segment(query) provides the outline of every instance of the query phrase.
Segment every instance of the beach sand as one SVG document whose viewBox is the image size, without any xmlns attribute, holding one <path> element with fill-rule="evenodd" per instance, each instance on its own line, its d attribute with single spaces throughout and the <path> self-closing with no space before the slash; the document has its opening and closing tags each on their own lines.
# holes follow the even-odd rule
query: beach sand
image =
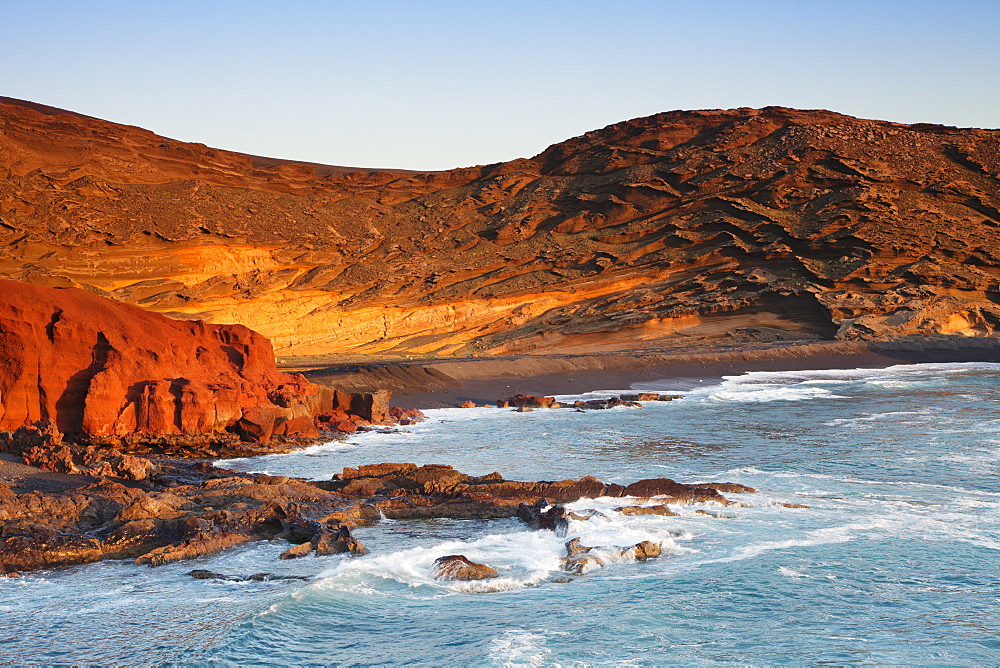
<svg viewBox="0 0 1000 668">
<path fill-rule="evenodd" d="M 545 396 L 580 393 L 598 390 L 627 390 L 634 383 L 671 379 L 670 389 L 681 391 L 699 382 L 709 382 L 750 371 L 782 371 L 820 369 L 882 368 L 899 364 L 938 362 L 1000 362 L 1000 340 L 947 338 L 912 341 L 880 342 L 815 342 L 779 345 L 737 346 L 723 348 L 595 355 L 528 355 L 515 357 L 409 361 L 301 369 L 311 380 L 350 391 L 363 392 L 385 389 L 393 392 L 391 404 L 403 408 L 431 408 L 457 406 L 463 402 L 490 403 L 518 394 Z"/>
</svg>

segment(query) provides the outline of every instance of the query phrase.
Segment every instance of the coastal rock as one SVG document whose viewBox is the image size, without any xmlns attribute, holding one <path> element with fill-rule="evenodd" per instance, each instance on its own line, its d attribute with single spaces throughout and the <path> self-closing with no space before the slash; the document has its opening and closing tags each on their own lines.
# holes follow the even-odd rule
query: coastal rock
<svg viewBox="0 0 1000 668">
<path fill-rule="evenodd" d="M 756 489 L 742 484 L 726 482 L 724 483 L 716 483 L 711 482 L 707 483 L 699 483 L 698 487 L 713 489 L 720 492 L 731 493 L 757 493 Z"/>
<path fill-rule="evenodd" d="M 510 407 L 522 409 L 549 408 L 558 408 L 560 406 L 554 397 L 539 397 L 528 395 L 517 395 L 504 400 L 497 400 L 497 407 L 502 408 L 506 408 Z"/>
<path fill-rule="evenodd" d="M 158 471 L 157 467 L 147 458 L 122 453 L 113 449 L 90 446 L 78 446 L 65 444 L 53 445 L 46 444 L 34 446 L 20 453 L 25 464 L 47 470 L 63 473 L 93 476 L 109 476 L 133 480 L 145 480 Z"/>
<path fill-rule="evenodd" d="M 4 441 L 7 448 L 26 453 L 28 440 L 53 445 L 68 441 L 128 445 L 139 439 L 219 438 L 231 431 L 248 441 L 267 442 L 276 434 L 286 438 L 316 438 L 319 434 L 312 418 L 333 408 L 336 391 L 306 381 L 303 376 L 277 372 L 269 340 L 242 326 L 175 320 L 78 289 L 40 287 L 0 280 L 0 347 L 5 353 L 0 369 L 0 431 L 12 432 Z M 345 395 L 353 414 L 372 423 L 388 420 L 388 392 Z M 63 462 L 55 470 L 71 470 L 91 453 L 61 450 L 48 455 Z M 138 461 L 112 463 L 134 479 L 142 479 Z M 122 473 L 93 470 L 94 475 L 118 475 Z M 43 455 L 35 451 L 32 456 L 40 462 Z"/>
<path fill-rule="evenodd" d="M 182 464 L 161 464 L 174 480 L 189 475 L 202 477 L 196 484 L 161 486 L 154 481 L 140 481 L 146 488 L 128 486 L 107 480 L 87 483 L 93 478 L 78 475 L 79 483 L 63 492 L 35 491 L 5 496 L 0 504 L 0 570 L 22 571 L 110 559 L 132 559 L 135 563 L 155 566 L 214 553 L 250 541 L 287 537 L 291 527 L 301 527 L 310 532 L 304 539 L 309 552 L 315 549 L 312 539 L 325 550 L 363 553 L 364 549 L 351 535 L 344 523 L 372 521 L 373 511 L 304 482 L 281 477 L 226 476 L 224 472 L 212 471 L 199 474 L 196 465 L 186 465 L 186 470 L 172 470 Z M 312 517 L 324 517 L 324 523 L 317 523 Z M 331 530 L 326 523 L 334 523 L 339 528 Z"/>
<path fill-rule="evenodd" d="M 623 554 L 637 561 L 644 561 L 653 558 L 660 557 L 662 553 L 662 546 L 658 543 L 646 540 L 639 543 L 625 551 Z"/>
<path fill-rule="evenodd" d="M 317 556 L 325 556 L 348 553 L 358 556 L 368 554 L 369 550 L 351 534 L 350 528 L 345 524 L 341 524 L 334 529 L 320 523 L 307 522 L 297 527 L 286 521 L 284 525 L 283 536 L 293 541 L 309 532 L 313 532 L 311 537 L 297 545 L 284 551 L 278 558 L 283 559 L 289 559 L 307 556 L 313 552 Z"/>
<path fill-rule="evenodd" d="M 390 519 L 451 518 L 480 519 L 520 516 L 534 528 L 564 533 L 571 520 L 586 520 L 591 513 L 568 513 L 563 503 L 602 496 L 632 497 L 628 490 L 671 494 L 670 503 L 727 503 L 715 489 L 662 479 L 643 481 L 627 486 L 604 483 L 593 477 L 562 481 L 521 482 L 505 480 L 497 471 L 483 476 L 469 476 L 449 466 L 387 463 L 348 468 L 332 481 L 308 482 L 282 476 L 236 474 L 181 460 L 157 460 L 157 476 L 124 484 L 108 479 L 77 475 L 59 491 L 18 491 L 6 485 L 0 488 L 0 571 L 18 572 L 110 559 L 132 559 L 135 563 L 155 566 L 211 554 L 249 541 L 283 539 L 296 543 L 281 558 L 319 554 L 366 554 L 366 548 L 351 535 L 350 527 Z M 640 559 L 652 555 L 651 549 L 638 549 L 627 558 Z M 31 443 L 39 432 L 28 430 L 21 440 Z"/>
<path fill-rule="evenodd" d="M 654 479 L 639 481 L 628 486 L 606 484 L 589 475 L 578 480 L 527 482 L 505 480 L 497 473 L 477 477 L 461 473 L 449 466 L 437 465 L 417 466 L 411 463 L 386 463 L 346 469 L 331 480 L 315 482 L 316 486 L 350 499 L 364 500 L 388 519 L 416 519 L 438 517 L 481 519 L 503 517 L 521 517 L 529 526 L 565 532 L 568 519 L 583 520 L 589 518 L 586 513 L 568 513 L 561 504 L 573 502 L 582 498 L 621 497 L 655 498 L 660 504 L 731 504 L 717 491 L 707 486 L 688 485 L 668 479 Z"/>
<path fill-rule="evenodd" d="M 565 546 L 567 557 L 573 557 L 579 554 L 587 553 L 595 548 L 584 546 L 580 543 L 580 537 L 575 537 L 567 542 L 566 541 Z"/>
<path fill-rule="evenodd" d="M 574 575 L 580 575 L 602 567 L 606 563 L 612 561 L 634 561 L 638 562 L 662 556 L 662 548 L 660 544 L 650 541 L 643 541 L 628 548 L 598 548 L 581 546 L 577 537 L 566 544 L 567 556 L 561 560 L 561 569 Z"/>
<path fill-rule="evenodd" d="M 437 558 L 432 566 L 431 577 L 436 580 L 444 580 L 467 581 L 489 579 L 497 577 L 498 573 L 495 569 L 487 565 L 474 562 L 462 555 L 450 555 Z"/>
<path fill-rule="evenodd" d="M 313 540 L 314 548 L 317 556 L 324 556 L 336 554 L 350 553 L 356 556 L 361 556 L 369 553 L 368 549 L 352 535 L 348 526 L 343 524 L 334 531 L 325 530 L 319 533 Z"/>
<path fill-rule="evenodd" d="M 615 511 L 627 516 L 644 515 L 677 516 L 677 514 L 671 511 L 667 505 L 656 505 L 652 506 L 628 506 L 616 508 Z"/>
<path fill-rule="evenodd" d="M 550 505 L 543 498 L 531 505 L 521 502 L 517 507 L 518 517 L 534 530 L 553 530 L 558 535 L 565 535 L 568 527 L 567 512 L 563 505 Z"/>
</svg>

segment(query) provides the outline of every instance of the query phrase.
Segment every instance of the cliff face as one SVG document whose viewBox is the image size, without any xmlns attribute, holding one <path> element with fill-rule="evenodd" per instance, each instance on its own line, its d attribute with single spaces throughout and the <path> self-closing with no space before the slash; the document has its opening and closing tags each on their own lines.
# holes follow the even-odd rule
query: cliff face
<svg viewBox="0 0 1000 668">
<path fill-rule="evenodd" d="M 551 147 L 533 159 L 436 173 L 360 170 L 269 160 L 165 139 L 143 130 L 12 102 L 0 105 L 0 168 L 0 275 L 36 284 L 78 286 L 175 317 L 248 325 L 272 339 L 279 356 L 335 353 L 450 354 L 615 350 L 707 341 L 800 338 L 880 339 L 912 334 L 993 335 L 1000 322 L 1000 131 L 868 121 L 828 112 L 776 108 L 666 113 L 616 124 Z"/>
<path fill-rule="evenodd" d="M 241 325 L 214 325 L 197 322 L 178 321 L 81 290 L 36 287 L 0 280 L 0 431 L 13 431 L 24 424 L 46 420 L 67 436 L 126 437 L 220 434 L 228 429 L 255 440 L 268 440 L 276 424 L 291 425 L 281 430 L 288 435 L 314 435 L 313 416 L 332 409 L 334 393 L 297 377 L 276 372 L 271 344 L 263 337 Z"/>
</svg>

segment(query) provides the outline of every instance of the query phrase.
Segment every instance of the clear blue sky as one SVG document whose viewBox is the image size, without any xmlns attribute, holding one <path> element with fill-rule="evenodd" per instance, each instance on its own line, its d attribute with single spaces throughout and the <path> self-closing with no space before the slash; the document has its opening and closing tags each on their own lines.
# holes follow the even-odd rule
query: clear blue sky
<svg viewBox="0 0 1000 668">
<path fill-rule="evenodd" d="M 772 105 L 829 109 L 867 118 L 993 128 L 1000 126 L 1000 0 L 713 0 L 533 1 L 253 0 L 0 0 L 0 95 L 23 98 L 145 128 L 170 137 L 248 153 L 342 165 L 434 169 L 488 163 L 537 154 L 549 144 L 619 121 L 667 110 Z"/>
</svg>

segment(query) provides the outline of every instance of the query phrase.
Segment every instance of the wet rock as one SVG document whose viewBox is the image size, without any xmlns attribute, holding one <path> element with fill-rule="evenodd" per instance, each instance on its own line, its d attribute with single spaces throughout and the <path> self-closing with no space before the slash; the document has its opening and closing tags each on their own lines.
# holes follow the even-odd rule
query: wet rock
<svg viewBox="0 0 1000 668">
<path fill-rule="evenodd" d="M 534 530 L 553 530 L 558 535 L 565 535 L 568 529 L 567 510 L 561 505 L 549 505 L 545 499 L 541 499 L 532 505 L 521 503 L 517 507 L 518 517 Z"/>
<path fill-rule="evenodd" d="M 359 557 L 369 553 L 368 549 L 352 535 L 348 526 L 341 524 L 336 531 L 322 530 L 312 541 L 317 556 L 324 556 L 336 554 L 349 553 Z"/>
<path fill-rule="evenodd" d="M 317 556 L 327 556 L 348 553 L 358 556 L 368 554 L 369 550 L 351 534 L 350 528 L 346 524 L 342 524 L 334 530 L 322 525 L 316 531 L 309 540 L 286 550 L 278 557 L 282 559 L 290 559 L 303 557 L 313 553 Z M 292 539 L 296 538 L 296 533 L 286 528 L 285 535 Z"/>
<path fill-rule="evenodd" d="M 310 554 L 363 554 L 366 549 L 351 536 L 349 527 L 378 521 L 383 517 L 393 519 L 453 517 L 471 519 L 520 517 L 533 528 L 566 533 L 570 519 L 587 519 L 588 511 L 569 513 L 563 505 L 582 498 L 656 496 L 663 503 L 729 502 L 717 491 L 706 486 L 687 485 L 667 479 L 643 480 L 628 486 L 608 484 L 589 476 L 576 480 L 524 482 L 506 480 L 498 473 L 472 477 L 445 465 L 417 466 L 411 463 L 387 463 L 350 468 L 330 481 L 308 482 L 280 476 L 238 475 L 201 464 L 159 460 L 157 465 L 164 469 L 158 477 L 124 484 L 81 477 L 81 483 L 58 492 L 15 493 L 11 488 L 0 488 L 0 571 L 21 571 L 112 559 L 127 559 L 154 566 L 215 553 L 245 542 L 283 538 L 297 545 L 286 552 L 285 558 Z"/>
<path fill-rule="evenodd" d="M 554 408 L 560 406 L 554 397 L 539 397 L 520 394 L 505 400 L 497 400 L 497 407 L 502 408 L 523 408 L 527 409 L 544 408 Z"/>
<path fill-rule="evenodd" d="M 662 553 L 662 549 L 661 544 L 646 540 L 639 543 L 623 552 L 624 556 L 629 556 L 637 561 L 644 561 L 648 559 L 660 557 Z"/>
<path fill-rule="evenodd" d="M 709 488 L 720 492 L 729 493 L 756 493 L 757 489 L 741 484 L 728 482 L 718 483 L 708 482 L 710 483 L 698 483 L 697 486 L 703 488 Z"/>
<path fill-rule="evenodd" d="M 417 409 L 404 409 L 393 407 L 388 410 L 389 419 L 402 425 L 414 424 L 426 420 L 426 415 Z"/>
<path fill-rule="evenodd" d="M 462 402 L 459 406 L 459 408 L 473 408 L 477 407 L 476 403 L 470 400 L 469 400 Z"/>
<path fill-rule="evenodd" d="M 497 577 L 498 573 L 495 569 L 487 565 L 474 562 L 462 555 L 450 555 L 437 558 L 432 566 L 431 577 L 436 580 L 455 581 L 467 581 L 489 579 Z"/>
<path fill-rule="evenodd" d="M 612 560 L 643 561 L 661 556 L 662 552 L 660 544 L 649 541 L 643 541 L 628 548 L 603 548 L 599 551 L 593 547 L 584 547 L 579 544 L 578 539 L 566 543 L 567 556 L 560 561 L 562 569 L 575 575 L 579 575 L 601 567 L 607 561 Z"/>
<path fill-rule="evenodd" d="M 295 546 L 294 546 L 286 550 L 279 555 L 279 559 L 285 560 L 303 557 L 310 555 L 313 551 L 313 546 L 309 541 Z"/>
<path fill-rule="evenodd" d="M 566 542 L 565 546 L 567 557 L 572 557 L 581 554 L 589 552 L 595 548 L 581 545 L 579 536 L 574 538 Z"/>
<path fill-rule="evenodd" d="M 318 487 L 352 498 L 374 499 L 379 509 L 392 519 L 433 517 L 435 512 L 442 512 L 437 516 L 460 517 L 466 512 L 471 517 L 505 517 L 518 516 L 518 504 L 531 506 L 542 500 L 559 504 L 572 502 L 582 498 L 634 496 L 640 498 L 658 497 L 661 503 L 697 503 L 712 502 L 724 505 L 731 503 L 717 491 L 706 486 L 687 485 L 668 479 L 654 479 L 639 481 L 627 487 L 616 484 L 606 484 L 590 475 L 577 480 L 526 482 L 511 481 L 491 476 L 473 477 L 455 470 L 449 466 L 387 463 L 347 469 L 332 480 L 315 483 Z"/>
<path fill-rule="evenodd" d="M 656 505 L 652 506 L 628 506 L 616 508 L 615 511 L 627 516 L 644 515 L 677 516 L 677 514 L 670 510 L 668 506 L 664 505 Z"/>
<path fill-rule="evenodd" d="M 664 478 L 640 480 L 625 487 L 623 495 L 644 498 L 663 496 L 675 501 L 685 503 L 697 503 L 712 502 L 727 506 L 730 502 L 716 490 L 708 486 L 702 485 L 688 485 Z"/>
</svg>

